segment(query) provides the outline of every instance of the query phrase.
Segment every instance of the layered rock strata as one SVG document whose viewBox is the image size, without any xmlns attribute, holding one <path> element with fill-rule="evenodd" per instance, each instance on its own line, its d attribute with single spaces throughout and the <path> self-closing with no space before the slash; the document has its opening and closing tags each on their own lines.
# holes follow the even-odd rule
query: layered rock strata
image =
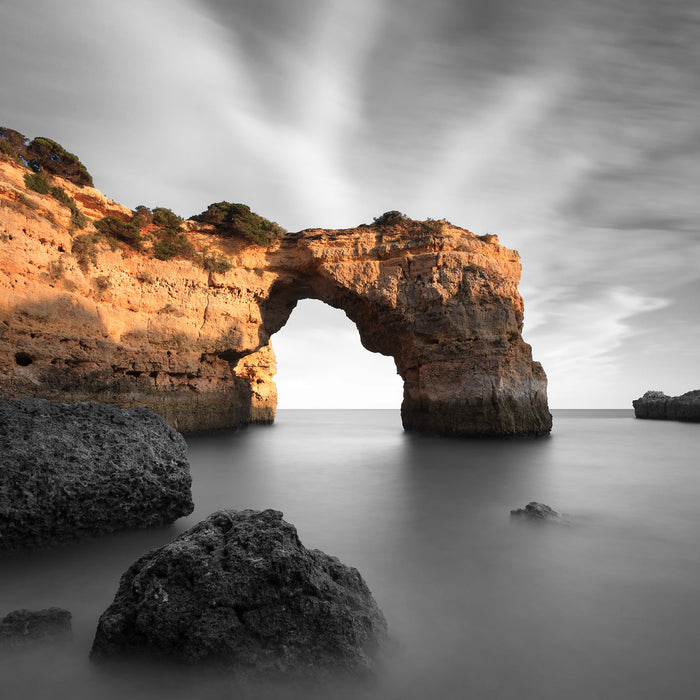
<svg viewBox="0 0 700 700">
<path fill-rule="evenodd" d="M 386 622 L 359 572 L 321 551 L 304 548 L 294 527 L 283 520 L 280 511 L 218 511 L 165 546 L 147 553 L 132 565 L 123 576 L 114 601 L 100 618 L 91 654 L 93 660 L 147 656 L 188 664 L 214 664 L 243 674 L 321 677 L 336 673 L 365 674 L 373 669 L 375 656 L 386 637 Z"/>
<path fill-rule="evenodd" d="M 501 246 L 495 236 L 480 237 L 447 222 L 403 222 L 341 230 L 310 229 L 285 236 L 266 247 L 218 235 L 211 226 L 185 221 L 186 235 L 196 251 L 212 251 L 225 256 L 233 266 L 226 272 L 207 271 L 190 260 L 156 260 L 149 254 L 98 242 L 92 262 L 80 262 L 76 246 L 79 231 L 71 230 L 71 211 L 50 197 L 26 190 L 21 167 L 0 161 L 0 395 L 13 399 L 29 395 L 71 401 L 88 399 L 124 405 L 146 404 L 182 432 L 229 427 L 243 423 L 273 421 L 276 403 L 275 362 L 269 338 L 284 325 L 299 299 L 315 298 L 343 310 L 356 325 L 365 348 L 393 357 L 404 384 L 402 418 L 405 429 L 452 435 L 522 435 L 547 433 L 551 427 L 544 371 L 522 338 L 523 302 L 516 288 L 522 271 L 517 252 Z M 127 222 L 133 213 L 93 189 L 59 181 L 91 222 L 110 214 Z"/>
<path fill-rule="evenodd" d="M 632 402 L 636 418 L 647 419 L 673 420 L 691 422 L 700 422 L 700 390 L 693 390 L 679 396 L 671 397 L 660 391 L 648 391 L 641 397 Z"/>
<path fill-rule="evenodd" d="M 88 402 L 62 403 L 33 398 L 25 398 L 17 402 L 0 401 L 0 550 L 35 547 L 116 530 L 168 524 L 193 511 L 187 447 L 183 438 L 148 407 L 125 408 Z"/>
</svg>

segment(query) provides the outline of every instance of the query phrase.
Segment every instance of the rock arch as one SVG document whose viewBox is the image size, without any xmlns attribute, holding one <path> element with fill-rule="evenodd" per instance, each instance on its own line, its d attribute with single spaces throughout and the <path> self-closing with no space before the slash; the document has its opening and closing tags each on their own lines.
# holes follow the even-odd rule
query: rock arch
<svg viewBox="0 0 700 700">
<path fill-rule="evenodd" d="M 400 222 L 338 230 L 313 229 L 287 235 L 266 248 L 239 240 L 217 239 L 202 225 L 187 221 L 188 234 L 201 245 L 218 247 L 234 264 L 229 272 L 208 272 L 189 260 L 160 261 L 136 252 L 111 251 L 106 245 L 88 270 L 71 253 L 70 219 L 59 203 L 47 198 L 31 213 L 14 204 L 3 209 L 1 229 L 10 232 L 0 240 L 0 396 L 10 399 L 28 395 L 67 401 L 90 399 L 124 405 L 147 404 L 183 432 L 274 420 L 276 400 L 274 355 L 269 340 L 284 325 L 298 300 L 312 297 L 344 311 L 356 325 L 365 348 L 393 357 L 404 384 L 402 419 L 405 429 L 447 435 L 530 435 L 547 433 L 551 427 L 544 372 L 521 337 L 524 304 L 517 290 L 521 269 L 518 253 L 499 245 L 495 236 L 480 237 L 445 222 Z M 130 216 L 129 211 L 90 189 L 72 190 L 95 219 L 107 212 Z M 22 175 L 7 171 L 8 192 L 23 192 Z"/>
<path fill-rule="evenodd" d="M 500 246 L 495 240 L 485 241 L 462 229 L 447 227 L 437 235 L 417 235 L 411 230 L 410 244 L 405 239 L 406 231 L 383 231 L 365 227 L 344 231 L 310 230 L 288 237 L 270 257 L 270 265 L 279 273 L 261 307 L 261 341 L 265 342 L 286 323 L 298 300 L 314 298 L 344 311 L 355 324 L 365 349 L 393 357 L 405 387 L 401 413 L 404 429 L 438 434 L 483 436 L 542 434 L 551 430 L 551 416 L 547 408 L 546 377 L 540 364 L 532 361 L 530 347 L 522 340 L 523 302 L 516 289 L 521 270 L 517 253 Z"/>
</svg>

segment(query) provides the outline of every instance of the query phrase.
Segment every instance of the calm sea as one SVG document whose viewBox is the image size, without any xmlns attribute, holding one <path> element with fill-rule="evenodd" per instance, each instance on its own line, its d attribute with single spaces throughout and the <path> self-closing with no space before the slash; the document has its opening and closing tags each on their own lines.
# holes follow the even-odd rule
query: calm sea
<svg viewBox="0 0 700 700">
<path fill-rule="evenodd" d="M 64 648 L 0 654 L 0 696 L 4 698 L 145 699 L 252 698 L 491 699 L 700 698 L 700 425 L 634 420 L 631 411 L 557 411 L 551 438 L 498 441 L 443 439 L 403 433 L 398 411 L 280 411 L 275 425 L 188 437 L 196 512 L 167 529 L 120 534 L 85 543 L 0 559 L 0 612 L 57 605 L 74 612 L 74 639 Z M 307 547 L 321 549 L 360 569 L 386 617 L 395 644 L 377 679 L 370 684 L 316 689 L 238 685 L 214 676 L 175 670 L 94 667 L 87 658 L 97 619 L 113 598 L 121 574 L 142 552 L 165 543 L 218 508 L 271 508 L 282 510 Z M 509 521 L 509 511 L 535 499 L 567 515 L 570 525 L 535 526 Z"/>
</svg>

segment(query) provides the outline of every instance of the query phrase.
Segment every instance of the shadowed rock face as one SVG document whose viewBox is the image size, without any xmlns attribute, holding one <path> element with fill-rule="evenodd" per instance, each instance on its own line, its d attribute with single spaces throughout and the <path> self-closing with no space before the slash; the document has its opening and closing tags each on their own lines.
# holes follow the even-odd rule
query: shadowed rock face
<svg viewBox="0 0 700 700">
<path fill-rule="evenodd" d="M 374 658 L 386 637 L 386 622 L 359 572 L 321 551 L 304 548 L 294 527 L 282 519 L 282 513 L 273 510 L 218 511 L 161 549 L 153 550 L 136 561 L 122 577 L 115 599 L 99 620 L 91 656 L 95 660 L 148 656 L 180 663 L 217 665 L 248 675 L 322 677 L 332 673 L 365 674 L 373 670 Z"/>
<path fill-rule="evenodd" d="M 68 404 L 33 398 L 25 398 L 17 402 L 0 401 L 0 550 L 35 547 L 124 529 L 168 524 L 193 511 L 187 447 L 184 439 L 151 410 L 144 407 L 124 408 L 87 402 Z"/>
<path fill-rule="evenodd" d="M 551 430 L 544 371 L 522 338 L 523 302 L 517 290 L 521 269 L 518 253 L 498 244 L 496 236 L 481 238 L 449 223 L 408 221 L 343 230 L 312 229 L 288 235 L 266 247 L 217 236 L 210 226 L 186 221 L 186 234 L 197 250 L 209 249 L 227 256 L 234 267 L 225 273 L 208 272 L 188 260 L 158 261 L 147 253 L 97 245 L 95 262 L 81 267 L 73 251 L 76 232 L 70 232 L 70 211 L 53 198 L 26 190 L 21 168 L 0 161 L 0 346 L 0 395 L 13 399 L 28 395 L 69 401 L 89 399 L 125 405 L 148 404 L 181 432 L 230 427 L 243 423 L 273 421 L 276 403 L 275 362 L 269 338 L 285 324 L 298 300 L 312 297 L 344 311 L 356 325 L 365 348 L 393 357 L 404 384 L 402 418 L 405 429 L 448 435 L 539 435 Z M 91 222 L 108 214 L 128 221 L 132 213 L 91 188 L 60 181 Z"/>
<path fill-rule="evenodd" d="M 660 391 L 648 391 L 640 398 L 633 401 L 633 405 L 636 418 L 647 419 L 674 420 L 692 422 L 700 422 L 700 390 L 694 390 L 676 397 L 669 396 Z"/>
</svg>

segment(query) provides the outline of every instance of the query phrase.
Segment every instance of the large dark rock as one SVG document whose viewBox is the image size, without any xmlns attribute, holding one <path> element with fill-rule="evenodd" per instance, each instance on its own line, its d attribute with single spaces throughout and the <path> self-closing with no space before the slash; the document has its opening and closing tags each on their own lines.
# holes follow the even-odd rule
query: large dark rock
<svg viewBox="0 0 700 700">
<path fill-rule="evenodd" d="M 124 408 L 91 402 L 63 403 L 26 397 L 18 402 L 0 401 L 0 549 L 40 546 L 73 538 L 104 533 L 124 528 L 146 527 L 170 523 L 193 510 L 187 447 L 183 438 L 150 409 L 144 407 Z"/>
<path fill-rule="evenodd" d="M 61 608 L 54 607 L 42 610 L 30 610 L 24 609 L 13 611 L 0 620 L 0 646 L 18 647 L 46 641 L 52 641 L 67 637 L 71 632 L 71 613 L 67 610 Z"/>
<path fill-rule="evenodd" d="M 96 660 L 118 657 L 147 656 L 189 664 L 208 663 L 225 667 L 244 675 L 279 675 L 318 678 L 333 673 L 363 674 L 372 670 L 374 657 L 386 635 L 386 621 L 358 571 L 341 563 L 337 558 L 303 546 L 294 527 L 283 520 L 279 511 L 225 511 L 216 512 L 166 546 L 148 553 L 132 565 L 123 576 L 113 603 L 100 618 L 91 655 Z"/>
<path fill-rule="evenodd" d="M 632 401 L 636 418 L 647 419 L 661 419 L 694 422 L 700 422 L 700 390 L 694 390 L 677 397 L 669 396 L 660 391 L 648 391 L 640 398 Z"/>
</svg>

